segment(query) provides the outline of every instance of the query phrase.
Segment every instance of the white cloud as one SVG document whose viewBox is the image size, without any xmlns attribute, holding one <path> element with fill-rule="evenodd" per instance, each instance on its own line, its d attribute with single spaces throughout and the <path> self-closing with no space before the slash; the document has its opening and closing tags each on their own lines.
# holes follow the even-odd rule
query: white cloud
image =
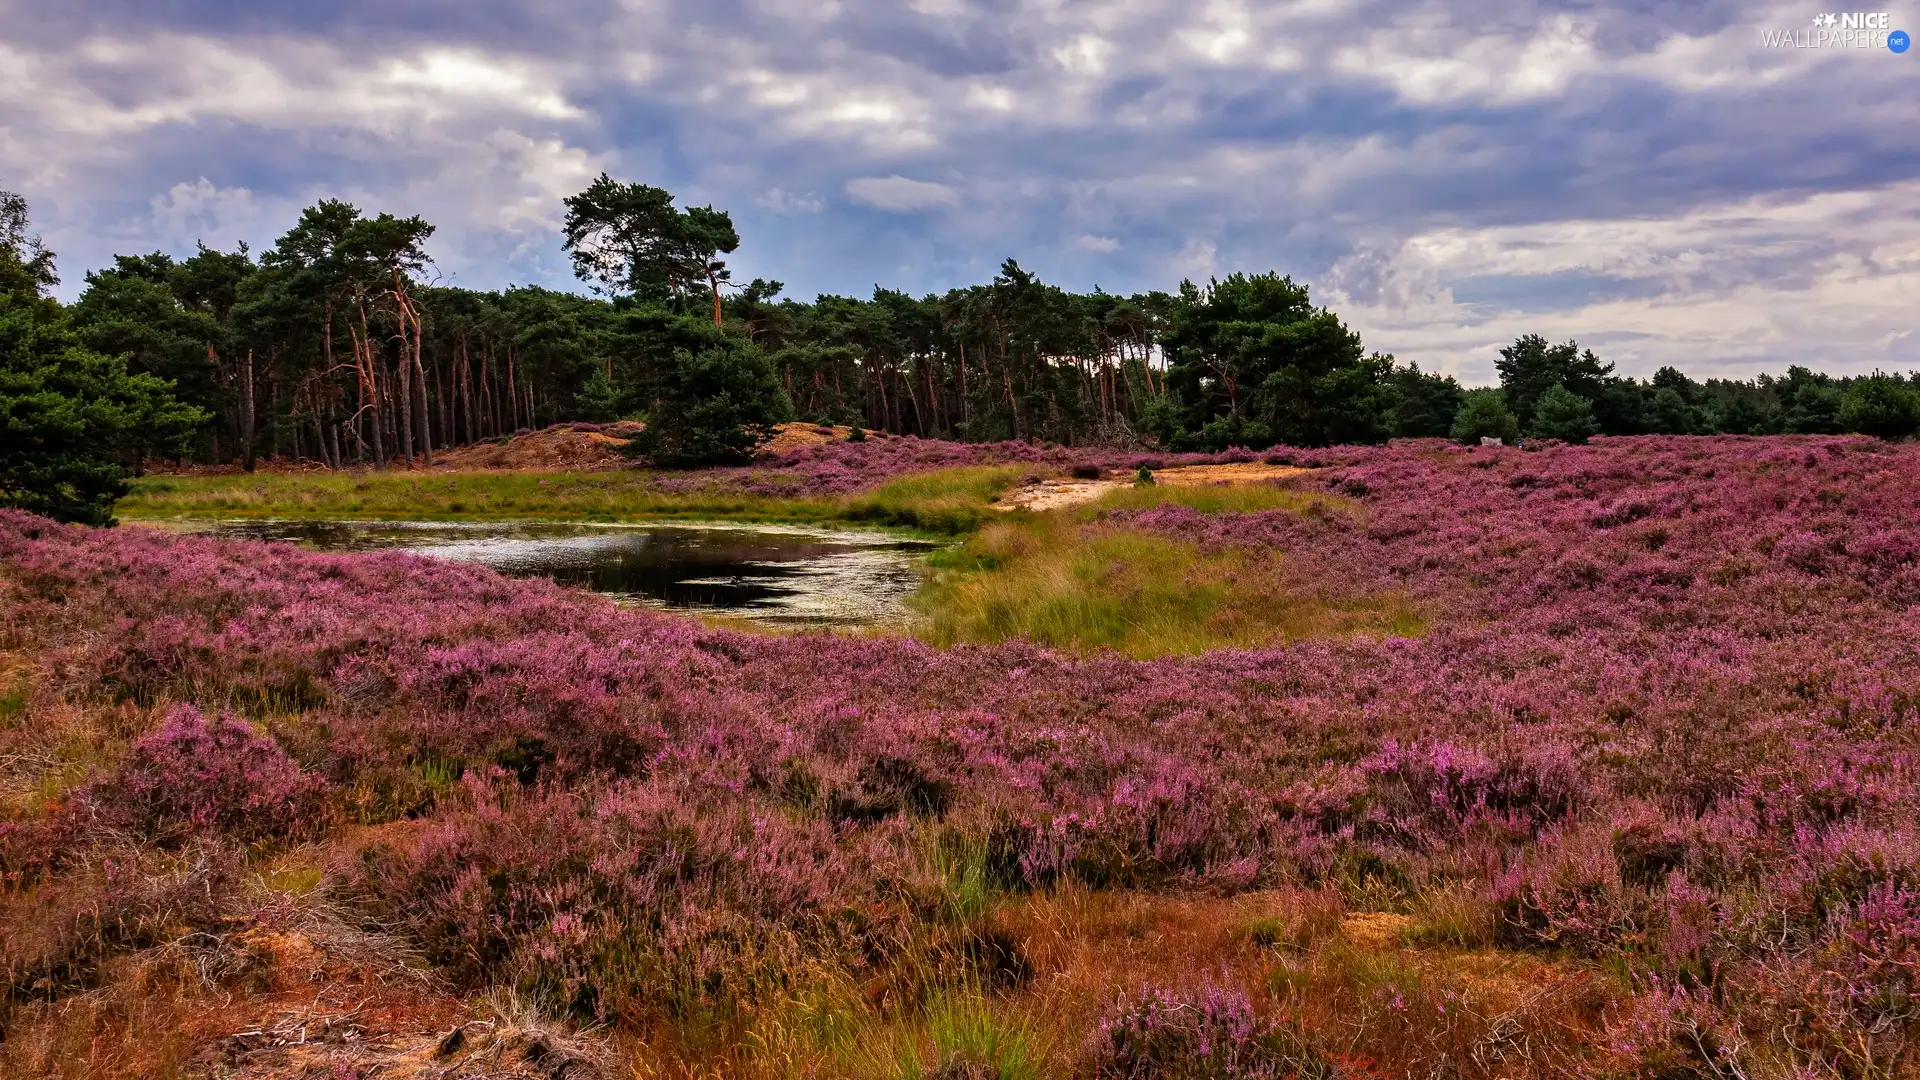
<svg viewBox="0 0 1920 1080">
<path fill-rule="evenodd" d="M 31 78 L 0 83 L 0 105 L 34 109 L 26 114 L 41 123 L 92 139 L 111 139 L 166 124 L 228 120 L 283 127 L 336 125 L 389 133 L 480 112 L 557 119 L 579 118 L 580 112 L 566 101 L 556 73 L 532 62 L 471 49 L 429 47 L 396 56 L 369 55 L 316 40 L 278 38 L 244 41 L 170 32 L 147 40 L 100 35 L 79 42 L 69 54 L 37 58 Z M 132 96 L 119 88 L 127 84 L 138 89 Z"/>
<path fill-rule="evenodd" d="M 845 185 L 846 193 L 856 201 L 884 210 L 895 212 L 911 212 L 959 205 L 960 197 L 956 190 L 940 183 L 911 179 L 896 174 L 885 177 L 865 177 L 849 180 Z"/>
<path fill-rule="evenodd" d="M 1494 348 L 1525 332 L 1608 342 L 1597 350 L 1626 371 L 1645 374 L 1668 363 L 1697 375 L 1777 372 L 1793 362 L 1834 371 L 1920 367 L 1920 180 L 1878 189 L 1712 204 L 1669 216 L 1640 219 L 1581 219 L 1484 228 L 1445 227 L 1413 235 L 1389 250 L 1370 246 L 1338 262 L 1329 275 L 1329 298 L 1372 345 L 1475 380 L 1489 379 Z M 1521 294 L 1550 297 L 1561 282 L 1598 283 L 1597 297 L 1533 303 L 1468 303 L 1457 296 L 1491 280 Z"/>
<path fill-rule="evenodd" d="M 211 246 L 225 248 L 253 235 L 258 225 L 258 211 L 251 191 L 244 187 L 219 188 L 203 176 L 194 181 L 174 184 L 168 191 L 149 200 L 151 230 L 175 249 L 190 249 L 196 241 L 203 241 Z"/>
<path fill-rule="evenodd" d="M 1053 60 L 1067 71 L 1075 75 L 1096 77 L 1105 73 L 1108 65 L 1108 58 L 1113 50 L 1111 43 L 1095 35 L 1082 34 L 1053 48 L 1050 54 Z"/>
<path fill-rule="evenodd" d="M 1189 241 L 1169 262 L 1174 271 L 1188 277 L 1202 278 L 1214 275 L 1218 264 L 1216 244 L 1209 240 L 1195 238 Z"/>
<path fill-rule="evenodd" d="M 1088 234 L 1081 234 L 1073 239 L 1069 246 L 1076 250 L 1098 253 L 1114 253 L 1122 247 L 1121 243 L 1116 237 Z"/>
<path fill-rule="evenodd" d="M 765 190 L 756 200 L 763 207 L 777 214 L 818 213 L 826 209 L 826 200 L 814 194 L 797 195 L 786 191 L 779 187 L 772 187 Z"/>
</svg>

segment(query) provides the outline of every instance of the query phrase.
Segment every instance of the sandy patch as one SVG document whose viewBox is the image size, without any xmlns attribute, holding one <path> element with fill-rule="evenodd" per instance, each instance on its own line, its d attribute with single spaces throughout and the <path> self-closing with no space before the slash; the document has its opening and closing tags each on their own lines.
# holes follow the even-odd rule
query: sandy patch
<svg viewBox="0 0 1920 1080">
<path fill-rule="evenodd" d="M 1025 510 L 1040 512 L 1074 507 L 1092 502 L 1109 492 L 1130 486 L 1134 481 L 1133 474 L 1115 469 L 1099 479 L 1053 479 L 1037 481 L 1005 494 L 993 505 L 1000 511 Z M 1179 466 L 1153 472 L 1157 484 L 1170 486 L 1230 485 L 1276 480 L 1309 471 L 1299 467 L 1253 463 Z"/>
<path fill-rule="evenodd" d="M 460 470 L 604 471 L 631 467 L 634 462 L 622 452 L 629 440 L 620 436 L 634 434 L 641 425 L 613 424 L 600 431 L 581 431 L 566 427 L 556 427 L 517 435 L 503 442 L 486 442 L 435 452 L 434 462 L 437 469 Z"/>
<path fill-rule="evenodd" d="M 760 453 L 784 454 L 807 447 L 847 440 L 852 430 L 845 426 L 829 426 L 798 422 L 788 422 L 776 426 L 774 436 L 759 448 Z M 868 438 L 884 439 L 886 435 L 869 431 Z"/>
<path fill-rule="evenodd" d="M 1026 510 L 1040 512 L 1073 507 L 1094 501 L 1106 493 L 1126 487 L 1130 482 L 1103 479 L 1099 480 L 1044 480 L 1028 484 L 1003 495 L 992 505 L 1000 511 Z"/>
<path fill-rule="evenodd" d="M 1375 950 L 1393 948 L 1403 943 L 1406 932 L 1412 928 L 1414 922 L 1409 916 L 1382 912 L 1351 913 L 1343 919 L 1341 928 L 1343 935 L 1356 944 Z"/>
<path fill-rule="evenodd" d="M 1178 486 L 1249 483 L 1285 478 L 1309 471 L 1300 467 L 1259 463 L 1235 463 L 1229 464 L 1183 466 L 1164 469 L 1154 473 L 1157 482 Z"/>
</svg>

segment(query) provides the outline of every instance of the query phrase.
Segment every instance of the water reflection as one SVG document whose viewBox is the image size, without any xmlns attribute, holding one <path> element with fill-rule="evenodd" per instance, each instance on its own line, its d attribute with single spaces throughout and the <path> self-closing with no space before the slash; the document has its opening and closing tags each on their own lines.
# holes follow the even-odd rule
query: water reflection
<svg viewBox="0 0 1920 1080">
<path fill-rule="evenodd" d="M 226 537 L 288 542 L 323 551 L 403 550 L 438 558 L 479 563 L 515 577 L 543 576 L 625 600 L 666 608 L 729 611 L 771 624 L 868 625 L 905 619 L 904 600 L 919 584 L 919 557 L 935 545 L 881 534 L 782 526 L 693 523 L 614 525 L 548 522 L 475 522 L 249 521 L 175 519 L 147 524 Z"/>
</svg>

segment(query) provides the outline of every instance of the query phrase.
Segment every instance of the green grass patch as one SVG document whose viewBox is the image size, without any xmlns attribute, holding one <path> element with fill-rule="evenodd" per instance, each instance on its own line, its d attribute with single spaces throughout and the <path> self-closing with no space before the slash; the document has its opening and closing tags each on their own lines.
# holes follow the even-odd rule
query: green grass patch
<svg viewBox="0 0 1920 1080">
<path fill-rule="evenodd" d="M 905 1080 L 933 1080 L 945 1077 L 979 1077 L 997 1080 L 1039 1080 L 1046 1072 L 1046 1041 L 1030 1019 L 999 1011 L 978 993 L 963 993 L 939 997 L 929 1004 L 924 1017 L 926 1038 L 932 1049 L 931 1068 L 922 1056 L 920 1047 L 910 1044 L 903 1046 L 898 1075 Z"/>
<path fill-rule="evenodd" d="M 998 512 L 992 508 L 992 501 L 1033 469 L 1026 466 L 973 466 L 906 475 L 871 492 L 854 496 L 847 501 L 846 513 L 850 519 L 956 536 L 972 531 Z"/>
<path fill-rule="evenodd" d="M 988 522 L 961 548 L 934 557 L 932 575 L 914 601 L 922 616 L 915 632 L 934 644 L 987 643 L 1022 637 L 1051 647 L 1084 652 L 1109 649 L 1138 657 L 1199 653 L 1223 647 L 1256 647 L 1305 638 L 1370 633 L 1410 636 L 1423 629 L 1419 617 L 1397 597 L 1338 602 L 1293 596 L 1279 577 L 1280 553 L 1239 549 L 1205 550 L 1186 542 L 1131 529 L 1077 523 L 1055 513 Z"/>
<path fill-rule="evenodd" d="M 502 473 L 496 472 L 182 476 L 142 477 L 115 511 L 124 517 L 208 516 L 280 518 L 349 518 L 383 520 L 448 520 L 537 519 L 613 521 L 645 519 L 759 520 L 804 523 L 844 520 L 843 498 L 765 496 L 703 489 L 680 492 L 661 490 L 655 472 L 637 470 L 599 473 Z"/>
<path fill-rule="evenodd" d="M 150 476 L 139 479 L 115 512 L 129 518 L 202 516 L 295 519 L 428 520 L 739 520 L 806 524 L 867 523 L 953 536 L 973 530 L 991 513 L 991 500 L 1030 469 L 1015 467 L 967 467 L 905 476 L 871 492 L 845 496 L 765 495 L 698 487 L 683 491 L 667 491 L 657 485 L 661 474 L 645 470 L 593 473 L 511 473 L 489 472 L 178 476 Z"/>
</svg>

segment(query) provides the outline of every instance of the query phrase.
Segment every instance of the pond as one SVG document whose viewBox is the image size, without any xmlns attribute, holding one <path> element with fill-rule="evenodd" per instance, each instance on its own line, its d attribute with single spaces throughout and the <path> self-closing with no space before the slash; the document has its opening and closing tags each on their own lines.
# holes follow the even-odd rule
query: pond
<svg viewBox="0 0 1920 1080">
<path fill-rule="evenodd" d="M 791 526 L 715 523 L 439 522 L 171 519 L 138 523 L 223 537 L 296 543 L 308 549 L 339 552 L 401 550 L 436 558 L 479 563 L 511 576 L 549 578 L 626 601 L 667 609 L 731 613 L 773 625 L 862 627 L 903 621 L 910 615 L 904 601 L 919 585 L 921 558 L 937 545 L 880 533 Z"/>
</svg>

